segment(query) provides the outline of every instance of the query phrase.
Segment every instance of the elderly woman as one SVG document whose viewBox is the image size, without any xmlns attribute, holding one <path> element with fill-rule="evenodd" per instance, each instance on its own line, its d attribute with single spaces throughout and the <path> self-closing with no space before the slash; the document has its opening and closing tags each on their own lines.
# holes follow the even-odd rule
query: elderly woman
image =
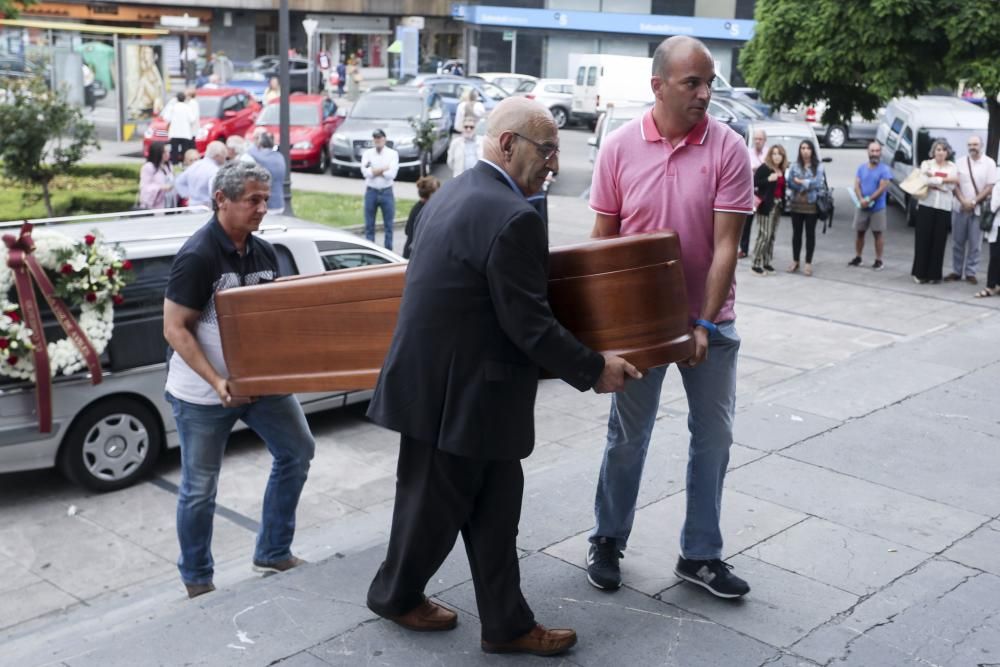
<svg viewBox="0 0 1000 667">
<path fill-rule="evenodd" d="M 918 202 L 914 240 L 914 259 L 911 273 L 914 281 L 919 284 L 931 283 L 936 284 L 941 281 L 944 257 L 947 243 L 947 236 L 951 227 L 951 214 L 954 198 L 953 191 L 959 181 L 957 167 L 949 158 L 952 152 L 947 140 L 938 139 L 933 142 L 928 160 L 921 162 L 920 172 L 928 181 L 928 195 Z"/>
</svg>

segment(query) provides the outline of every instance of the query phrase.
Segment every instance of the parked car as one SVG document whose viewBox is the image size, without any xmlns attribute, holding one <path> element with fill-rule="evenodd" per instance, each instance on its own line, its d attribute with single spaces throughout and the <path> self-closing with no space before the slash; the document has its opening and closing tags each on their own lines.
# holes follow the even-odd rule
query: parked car
<svg viewBox="0 0 1000 667">
<path fill-rule="evenodd" d="M 267 88 L 270 77 L 262 72 L 250 69 L 252 70 L 237 70 L 233 75 L 226 83 L 227 87 L 233 87 L 245 90 L 251 94 L 255 100 L 263 104 L 263 95 Z"/>
<path fill-rule="evenodd" d="M 888 189 L 889 196 L 901 205 L 907 213 L 907 219 L 911 226 L 915 224 L 917 202 L 900 188 L 899 184 L 924 160 L 929 159 L 931 146 L 936 139 L 946 139 L 953 149 L 963 150 L 969 137 L 975 133 L 985 140 L 988 131 L 989 113 L 959 97 L 925 95 L 914 98 L 901 98 L 893 100 L 887 105 L 883 119 L 878 128 L 876 138 L 883 145 L 882 160 L 892 169 L 893 177 Z"/>
<path fill-rule="evenodd" d="M 832 148 L 839 148 L 850 142 L 865 142 L 875 138 L 885 109 L 880 109 L 875 120 L 866 119 L 859 114 L 855 114 L 849 123 L 828 125 L 823 122 L 822 116 L 828 106 L 824 100 L 811 105 L 804 105 L 790 110 L 786 110 L 779 114 L 780 118 L 787 120 L 800 121 L 808 123 L 812 126 L 821 143 Z"/>
<path fill-rule="evenodd" d="M 537 82 L 539 78 L 531 75 L 503 72 L 488 72 L 486 73 L 478 73 L 472 78 L 478 78 L 498 86 L 505 90 L 509 95 L 515 93 L 525 82 Z"/>
<path fill-rule="evenodd" d="M 525 81 L 519 86 L 514 94 L 536 100 L 547 107 L 551 112 L 558 128 L 563 128 L 569 123 L 572 106 L 574 81 L 570 79 L 540 79 L 532 81 Z"/>
<path fill-rule="evenodd" d="M 361 96 L 348 112 L 345 120 L 332 135 L 329 145 L 329 153 L 331 157 L 331 170 L 333 174 L 360 174 L 362 153 L 373 145 L 372 134 L 375 129 L 381 129 L 386 133 L 387 145 L 399 152 L 400 170 L 409 172 L 414 177 L 419 175 L 421 160 L 420 150 L 415 143 L 416 133 L 410 122 L 411 118 L 433 123 L 435 139 L 430 158 L 435 161 L 444 159 L 448 148 L 451 124 L 449 115 L 445 109 L 441 98 L 427 90 L 404 86 L 389 89 L 369 91 Z"/>
<path fill-rule="evenodd" d="M 109 491 L 132 485 L 150 469 L 162 450 L 179 445 L 172 409 L 164 398 L 166 371 L 162 316 L 164 293 L 173 258 L 188 237 L 207 222 L 211 213 L 203 208 L 108 215 L 58 223 L 59 232 L 77 240 L 97 229 L 107 243 L 120 244 L 133 266 L 135 278 L 123 291 L 124 302 L 115 309 L 114 333 L 102 357 L 103 382 L 92 386 L 85 373 L 56 377 L 52 385 L 53 424 L 51 433 L 38 433 L 33 383 L 4 377 L 0 385 L 0 473 L 57 467 L 73 481 L 94 491 Z M 282 275 L 319 273 L 343 268 L 403 261 L 398 255 L 349 233 L 281 215 L 268 215 L 258 234 L 274 245 Z M 371 391 L 300 394 L 298 398 L 307 414 L 369 399 Z M 47 340 L 55 340 L 62 331 L 51 314 L 44 318 Z M 35 225 L 47 225 L 54 221 L 40 220 Z"/>
<path fill-rule="evenodd" d="M 752 114 L 739 104 L 725 98 L 713 98 L 709 102 L 708 113 L 719 121 L 724 123 L 746 139 L 748 125 L 751 121 L 760 119 L 759 115 Z"/>
<path fill-rule="evenodd" d="M 587 142 L 591 148 L 590 157 L 591 162 L 595 162 L 598 153 L 607 135 L 615 131 L 629 121 L 640 116 L 653 106 L 650 104 L 626 104 L 618 105 L 612 103 L 596 122 L 594 134 Z"/>
<path fill-rule="evenodd" d="M 262 107 L 248 91 L 236 88 L 206 89 L 198 89 L 196 98 L 200 112 L 199 129 L 195 138 L 195 146 L 199 153 L 203 155 L 208 144 L 213 141 L 225 141 L 230 135 L 244 136 L 253 125 Z M 155 116 L 144 134 L 143 147 L 143 156 L 148 156 L 149 146 L 154 141 L 168 142 L 168 123 L 162 116 Z"/>
<path fill-rule="evenodd" d="M 454 124 L 454 116 L 458 105 L 462 98 L 469 89 L 474 89 L 479 93 L 485 108 L 488 113 L 503 99 L 509 96 L 507 92 L 498 86 L 479 79 L 447 76 L 425 78 L 417 87 L 422 90 L 432 92 L 441 98 L 445 110 L 451 123 Z"/>
<path fill-rule="evenodd" d="M 289 73 L 289 92 L 308 92 L 309 61 L 305 58 L 299 57 L 290 57 L 288 61 Z M 249 68 L 259 72 L 268 78 L 280 75 L 280 57 L 276 55 L 265 55 L 250 61 Z M 314 80 L 314 90 L 321 90 L 321 74 L 318 67 L 313 67 Z"/>
<path fill-rule="evenodd" d="M 306 169 L 324 173 L 330 168 L 330 159 L 329 143 L 335 131 L 343 122 L 344 116 L 328 112 L 329 107 L 325 103 L 325 97 L 321 95 L 307 95 L 295 93 L 289 97 L 289 137 L 291 145 L 289 157 L 292 169 Z M 263 128 L 273 135 L 277 143 L 280 133 L 280 105 L 276 99 L 269 104 L 265 105 L 253 128 L 246 133 L 246 139 L 251 141 L 257 128 Z"/>
</svg>

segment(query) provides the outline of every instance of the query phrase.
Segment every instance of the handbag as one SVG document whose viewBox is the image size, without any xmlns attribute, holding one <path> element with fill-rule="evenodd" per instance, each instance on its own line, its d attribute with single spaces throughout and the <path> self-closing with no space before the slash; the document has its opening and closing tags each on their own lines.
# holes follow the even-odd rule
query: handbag
<svg viewBox="0 0 1000 667">
<path fill-rule="evenodd" d="M 915 168 L 900 184 L 900 188 L 905 192 L 916 198 L 921 200 L 927 197 L 928 193 L 928 182 L 926 176 L 921 172 L 919 168 Z"/>
<path fill-rule="evenodd" d="M 989 203 L 984 201 L 981 205 L 981 214 L 979 218 L 979 223 L 980 229 L 984 232 L 989 232 L 992 228 L 995 216 L 995 212 L 992 211 Z M 967 163 L 969 170 L 969 175 L 974 191 L 978 193 L 979 190 L 974 178 L 971 162 L 971 158 L 967 156 Z"/>
</svg>

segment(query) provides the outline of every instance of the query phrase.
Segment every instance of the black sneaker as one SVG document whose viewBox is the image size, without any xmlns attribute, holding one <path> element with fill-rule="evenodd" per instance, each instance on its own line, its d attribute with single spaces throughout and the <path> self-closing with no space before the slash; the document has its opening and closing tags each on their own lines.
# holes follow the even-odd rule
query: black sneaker
<svg viewBox="0 0 1000 667">
<path fill-rule="evenodd" d="M 765 264 L 763 268 L 768 274 L 774 274 L 776 271 L 774 267 L 770 265 Z"/>
<path fill-rule="evenodd" d="M 587 556 L 587 579 L 594 587 L 604 590 L 617 590 L 622 585 L 619 561 L 624 556 L 618 549 L 616 543 L 603 537 L 596 542 L 590 544 Z"/>
<path fill-rule="evenodd" d="M 884 264 L 882 260 L 875 260 L 875 261 L 872 266 L 872 269 L 876 271 L 880 271 L 884 269 Z"/>
<path fill-rule="evenodd" d="M 750 587 L 745 581 L 731 573 L 733 566 L 719 559 L 707 560 L 692 560 L 679 557 L 674 572 L 680 578 L 703 587 L 718 597 L 725 598 L 739 598 L 750 591 Z"/>
<path fill-rule="evenodd" d="M 859 256 L 855 256 L 852 260 L 848 262 L 848 266 L 853 267 L 857 267 L 861 265 L 862 263 L 862 258 Z"/>
<path fill-rule="evenodd" d="M 756 266 L 752 266 L 754 267 L 751 267 L 753 272 L 758 275 L 764 275 L 765 271 L 762 267 Z"/>
</svg>

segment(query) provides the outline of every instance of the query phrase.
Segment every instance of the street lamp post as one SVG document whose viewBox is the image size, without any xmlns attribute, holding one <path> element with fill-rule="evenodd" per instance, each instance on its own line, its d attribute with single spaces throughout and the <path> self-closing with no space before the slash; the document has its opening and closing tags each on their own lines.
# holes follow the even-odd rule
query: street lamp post
<svg viewBox="0 0 1000 667">
<path fill-rule="evenodd" d="M 286 164 L 285 178 L 283 183 L 284 213 L 293 216 L 290 172 L 290 143 L 289 120 L 290 116 L 289 99 L 290 84 L 289 79 L 289 61 L 288 56 L 290 44 L 290 26 L 288 0 L 280 0 L 279 13 L 279 73 L 281 94 L 279 100 L 279 145 Z"/>
<path fill-rule="evenodd" d="M 311 19 L 304 19 L 302 24 L 307 36 L 307 48 L 308 68 L 307 73 L 308 77 L 307 90 L 308 94 L 313 94 L 314 90 L 314 69 L 315 57 L 313 51 L 313 39 L 319 24 L 317 20 Z"/>
</svg>

